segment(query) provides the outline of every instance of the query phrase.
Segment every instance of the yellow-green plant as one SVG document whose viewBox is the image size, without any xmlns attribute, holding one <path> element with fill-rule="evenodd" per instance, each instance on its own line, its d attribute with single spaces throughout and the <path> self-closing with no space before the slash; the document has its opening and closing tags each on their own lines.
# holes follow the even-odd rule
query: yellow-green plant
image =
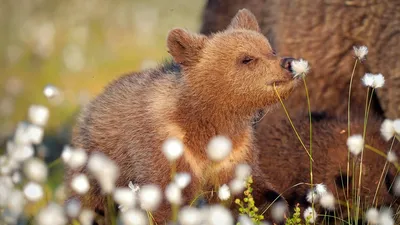
<svg viewBox="0 0 400 225">
<path fill-rule="evenodd" d="M 254 198 L 253 200 L 252 192 L 253 190 L 251 186 L 253 182 L 252 176 L 250 176 L 247 180 L 246 185 L 246 189 L 244 192 L 244 196 L 243 201 L 240 199 L 236 199 L 235 202 L 239 207 L 239 210 L 240 214 L 248 215 L 254 224 L 259 225 L 264 218 L 264 216 L 259 214 L 259 210 L 255 205 Z M 239 223 L 236 224 L 239 225 Z"/>
<path fill-rule="evenodd" d="M 292 216 L 286 220 L 285 225 L 303 225 L 301 215 L 301 210 L 299 206 L 299 204 L 297 204 L 294 210 L 294 212 Z M 309 225 L 310 224 L 311 214 L 310 216 L 306 218 L 305 225 Z"/>
</svg>

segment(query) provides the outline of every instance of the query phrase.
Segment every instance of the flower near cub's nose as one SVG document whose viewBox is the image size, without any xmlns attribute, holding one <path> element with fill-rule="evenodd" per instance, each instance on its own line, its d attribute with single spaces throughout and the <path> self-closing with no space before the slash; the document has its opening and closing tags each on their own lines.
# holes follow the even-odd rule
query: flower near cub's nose
<svg viewBox="0 0 400 225">
<path fill-rule="evenodd" d="M 295 78 L 297 77 L 304 76 L 309 72 L 310 68 L 308 62 L 302 59 L 298 60 L 293 60 L 291 64 L 292 72 Z"/>
<path fill-rule="evenodd" d="M 368 53 L 368 48 L 365 46 L 361 46 L 359 47 L 353 46 L 354 53 L 357 58 L 361 61 L 365 59 L 365 57 Z"/>
</svg>

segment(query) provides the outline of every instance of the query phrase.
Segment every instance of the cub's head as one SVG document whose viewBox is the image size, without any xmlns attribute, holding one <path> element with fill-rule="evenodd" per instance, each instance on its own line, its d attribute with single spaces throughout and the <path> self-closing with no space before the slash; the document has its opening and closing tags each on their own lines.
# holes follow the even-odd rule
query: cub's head
<svg viewBox="0 0 400 225">
<path fill-rule="evenodd" d="M 237 110 L 244 109 L 258 109 L 276 103 L 278 99 L 274 89 L 274 83 L 282 98 L 287 98 L 297 82 L 293 77 L 291 69 L 291 63 L 293 59 L 279 57 L 273 49 L 265 36 L 261 32 L 255 16 L 248 10 L 242 8 L 236 15 L 227 29 L 209 36 L 190 33 L 182 29 L 174 29 L 169 33 L 167 41 L 169 52 L 177 63 L 182 67 L 184 80 L 192 92 L 206 101 L 211 99 L 227 106 L 234 106 Z"/>
</svg>

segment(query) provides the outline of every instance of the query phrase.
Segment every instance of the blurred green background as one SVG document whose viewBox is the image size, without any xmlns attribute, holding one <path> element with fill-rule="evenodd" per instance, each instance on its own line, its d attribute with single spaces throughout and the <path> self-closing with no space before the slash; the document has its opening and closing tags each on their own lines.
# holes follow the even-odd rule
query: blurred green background
<svg viewBox="0 0 400 225">
<path fill-rule="evenodd" d="M 201 14 L 205 0 L 112 0 L 5 0 L 0 2 L 0 83 L 2 88 L 0 92 L 0 137 L 1 145 L 11 135 L 18 122 L 26 119 L 28 109 L 31 104 L 41 104 L 50 108 L 50 120 L 45 133 L 45 145 L 58 145 L 57 150 L 69 141 L 70 128 L 74 124 L 76 114 L 81 106 L 85 104 L 94 96 L 100 92 L 107 83 L 124 73 L 141 70 L 155 65 L 168 57 L 165 41 L 168 31 L 175 27 L 182 27 L 194 31 L 199 29 Z M 61 92 L 60 98 L 50 101 L 43 95 L 43 89 L 48 83 L 57 87 Z"/>
</svg>

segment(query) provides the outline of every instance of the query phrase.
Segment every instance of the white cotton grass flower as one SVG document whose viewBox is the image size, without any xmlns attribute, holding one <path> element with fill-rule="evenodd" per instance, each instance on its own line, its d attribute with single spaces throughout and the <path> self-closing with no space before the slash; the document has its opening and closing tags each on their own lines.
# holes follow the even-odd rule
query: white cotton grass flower
<svg viewBox="0 0 400 225">
<path fill-rule="evenodd" d="M 81 204 L 79 200 L 75 198 L 74 198 L 67 201 L 64 207 L 65 207 L 65 211 L 67 216 L 71 218 L 77 218 L 79 216 L 81 208 Z"/>
<path fill-rule="evenodd" d="M 182 203 L 182 194 L 181 189 L 176 183 L 172 182 L 170 183 L 169 183 L 165 189 L 165 195 L 168 202 L 172 204 L 178 205 Z"/>
<path fill-rule="evenodd" d="M 400 119 L 397 119 L 393 121 L 393 128 L 396 134 L 399 135 L 400 135 Z"/>
<path fill-rule="evenodd" d="M 281 201 L 278 202 L 272 205 L 271 211 L 271 215 L 273 219 L 274 220 L 278 222 L 282 222 L 285 218 L 285 214 L 288 212 L 288 208 L 287 204 Z"/>
<path fill-rule="evenodd" d="M 373 225 L 377 225 L 379 221 L 379 211 L 375 208 L 370 208 L 366 211 L 365 215 L 366 219 L 367 220 L 369 224 Z"/>
<path fill-rule="evenodd" d="M 179 224 L 184 225 L 198 225 L 201 223 L 202 219 L 200 211 L 196 208 L 188 206 L 184 206 L 186 207 L 181 208 L 180 213 L 179 211 L 178 218 Z"/>
<path fill-rule="evenodd" d="M 395 179 L 394 183 L 393 184 L 393 188 L 392 186 L 394 193 L 395 196 L 400 196 L 400 176 L 397 176 Z"/>
<path fill-rule="evenodd" d="M 291 66 L 294 76 L 294 77 L 305 76 L 309 71 L 309 66 L 308 62 L 302 59 L 298 59 L 300 60 L 295 60 L 291 62 Z"/>
<path fill-rule="evenodd" d="M 63 225 L 67 224 L 67 219 L 61 206 L 55 203 L 50 203 L 44 208 L 42 208 L 36 216 L 35 220 L 37 225 Z"/>
<path fill-rule="evenodd" d="M 352 154 L 356 156 L 361 153 L 362 149 L 363 151 L 364 142 L 363 137 L 360 135 L 351 135 L 347 140 L 347 145 L 349 150 Z"/>
<path fill-rule="evenodd" d="M 93 175 L 100 185 L 101 189 L 104 193 L 109 194 L 113 191 L 115 187 L 115 183 L 119 175 L 119 169 L 115 162 L 111 160 L 103 154 L 101 153 L 96 152 L 96 153 L 91 154 L 87 165 L 89 172 Z"/>
<path fill-rule="evenodd" d="M 19 122 L 17 126 L 14 136 L 14 141 L 16 145 L 22 145 L 39 144 L 41 143 L 43 138 L 44 132 L 43 128 L 39 126 L 25 122 Z"/>
<path fill-rule="evenodd" d="M 134 207 L 135 207 L 137 199 L 135 193 L 130 188 L 126 187 L 122 188 L 116 188 L 113 195 L 115 202 L 121 206 L 123 210 L 130 209 Z"/>
<path fill-rule="evenodd" d="M 374 75 L 370 73 L 366 73 L 362 78 L 362 82 L 364 86 L 369 87 L 373 87 L 374 83 Z"/>
<path fill-rule="evenodd" d="M 9 156 L 7 160 L 7 167 L 9 167 L 10 168 L 3 168 L 6 169 L 11 169 L 9 170 L 15 169 L 17 165 L 18 166 L 17 162 L 22 162 L 30 158 L 34 155 L 34 149 L 32 145 L 28 144 L 18 144 L 8 140 L 7 145 L 7 152 Z M 6 166 L 3 162 L 0 166 L 5 167 L 6 167 Z M 4 173 L 6 172 L 1 172 Z"/>
<path fill-rule="evenodd" d="M 254 225 L 253 221 L 246 215 L 242 214 L 240 215 L 239 215 L 238 219 L 238 223 L 241 225 Z"/>
<path fill-rule="evenodd" d="M 383 87 L 385 83 L 385 79 L 383 75 L 379 73 L 379 74 L 374 75 L 374 88 L 379 88 Z"/>
<path fill-rule="evenodd" d="M 321 196 L 327 193 L 327 190 L 326 185 L 325 185 L 321 183 L 320 184 L 316 184 L 315 186 L 315 190 L 317 194 Z"/>
<path fill-rule="evenodd" d="M 131 209 L 122 213 L 121 217 L 120 215 L 121 220 L 124 225 L 147 225 L 148 223 L 148 217 L 145 212 L 135 209 Z"/>
<path fill-rule="evenodd" d="M 48 173 L 48 169 L 46 165 L 41 159 L 37 158 L 31 158 L 24 163 L 23 170 L 26 177 L 30 180 L 35 182 L 42 183 L 46 181 L 47 179 Z"/>
<path fill-rule="evenodd" d="M 394 225 L 394 222 L 392 210 L 389 208 L 384 208 L 380 210 L 379 215 L 379 220 L 378 224 L 381 225 Z"/>
<path fill-rule="evenodd" d="M 184 150 L 184 146 L 181 140 L 180 140 L 176 138 L 168 138 L 163 144 L 162 149 L 164 154 L 168 160 L 168 161 L 172 162 L 175 161 L 182 156 Z"/>
<path fill-rule="evenodd" d="M 316 213 L 315 209 L 311 208 L 313 207 L 308 207 L 304 212 L 304 214 L 303 215 L 305 220 L 309 219 L 307 220 L 311 223 L 315 223 L 317 217 L 317 213 Z"/>
<path fill-rule="evenodd" d="M 328 210 L 333 210 L 335 209 L 335 205 L 336 201 L 334 195 L 332 193 L 326 192 L 328 193 L 323 194 L 320 198 L 319 202 L 323 208 L 327 209 Z"/>
<path fill-rule="evenodd" d="M 49 99 L 51 99 L 59 95 L 60 93 L 59 89 L 56 86 L 49 84 L 45 86 L 43 90 L 43 94 Z"/>
<path fill-rule="evenodd" d="M 90 187 L 89 181 L 86 175 L 84 174 L 77 174 L 72 178 L 70 186 L 71 186 L 72 190 L 81 195 L 85 194 L 89 191 Z"/>
<path fill-rule="evenodd" d="M 30 201 L 35 202 L 39 200 L 43 197 L 44 193 L 42 186 L 41 186 L 37 183 L 33 182 L 29 182 L 24 186 L 23 191 L 26 198 Z"/>
<path fill-rule="evenodd" d="M 394 138 L 395 132 L 394 125 L 394 121 L 389 119 L 385 119 L 381 125 L 380 130 L 380 132 L 385 141 L 389 141 L 393 136 Z"/>
<path fill-rule="evenodd" d="M 95 215 L 93 211 L 88 209 L 82 209 L 79 215 L 78 219 L 81 225 L 92 225 Z"/>
<path fill-rule="evenodd" d="M 241 194 L 243 192 L 246 186 L 246 182 L 244 180 L 235 178 L 236 179 L 231 180 L 229 183 L 229 187 L 233 195 L 234 193 L 234 195 Z"/>
<path fill-rule="evenodd" d="M 240 179 L 247 180 L 247 179 L 251 174 L 252 169 L 251 168 L 248 164 L 240 163 L 242 164 L 238 164 L 235 169 L 235 178 Z"/>
<path fill-rule="evenodd" d="M 128 185 L 129 188 L 135 193 L 136 193 L 140 190 L 140 186 L 137 184 L 133 184 L 133 183 L 131 180 Z"/>
<path fill-rule="evenodd" d="M 48 120 L 49 116 L 49 109 L 46 107 L 42 105 L 31 105 L 28 111 L 28 116 L 30 121 L 34 124 L 40 126 L 45 126 Z"/>
<path fill-rule="evenodd" d="M 368 48 L 365 46 L 358 46 L 360 47 L 353 46 L 354 53 L 357 58 L 361 61 L 365 59 L 365 58 L 368 53 Z"/>
<path fill-rule="evenodd" d="M 144 210 L 148 211 L 152 211 L 156 210 L 161 202 L 162 198 L 161 190 L 158 186 L 149 184 L 150 185 L 143 185 L 140 190 L 139 193 L 140 207 Z"/>
<path fill-rule="evenodd" d="M 187 187 L 191 181 L 191 176 L 190 174 L 185 172 L 180 172 L 182 173 L 176 173 L 174 177 L 174 181 L 178 186 L 181 189 L 183 189 Z"/>
<path fill-rule="evenodd" d="M 8 197 L 7 209 L 11 212 L 11 214 L 18 216 L 23 213 L 24 208 L 26 201 L 22 192 L 19 190 L 13 189 L 15 190 L 12 190 Z"/>
<path fill-rule="evenodd" d="M 76 169 L 83 166 L 86 162 L 88 157 L 86 151 L 80 148 L 72 148 L 69 146 L 65 146 L 64 148 L 61 156 L 64 162 L 72 169 Z"/>
<path fill-rule="evenodd" d="M 374 88 L 379 88 L 383 87 L 383 86 L 385 82 L 384 76 L 381 74 L 375 74 L 367 73 L 362 77 L 362 81 L 364 85 L 364 86 Z"/>
<path fill-rule="evenodd" d="M 389 151 L 387 155 L 387 161 L 391 163 L 393 163 L 397 162 L 398 158 L 395 152 L 391 151 Z"/>
<path fill-rule="evenodd" d="M 232 143 L 230 139 L 224 136 L 219 135 L 214 137 L 213 137 L 208 144 L 206 151 L 209 159 L 216 162 L 219 162 L 223 160 L 228 157 L 232 149 Z"/>
<path fill-rule="evenodd" d="M 312 190 L 309 190 L 307 194 L 306 199 L 309 203 L 317 202 L 319 199 L 320 195 L 317 194 L 315 190 L 311 189 Z"/>
<path fill-rule="evenodd" d="M 218 193 L 218 198 L 223 201 L 224 201 L 229 199 L 231 195 L 228 185 L 224 184 L 219 188 Z"/>
<path fill-rule="evenodd" d="M 221 205 L 212 205 L 207 208 L 207 214 L 205 218 L 207 218 L 207 223 L 205 224 L 214 225 L 230 225 L 234 224 L 234 220 L 230 211 Z"/>
</svg>

